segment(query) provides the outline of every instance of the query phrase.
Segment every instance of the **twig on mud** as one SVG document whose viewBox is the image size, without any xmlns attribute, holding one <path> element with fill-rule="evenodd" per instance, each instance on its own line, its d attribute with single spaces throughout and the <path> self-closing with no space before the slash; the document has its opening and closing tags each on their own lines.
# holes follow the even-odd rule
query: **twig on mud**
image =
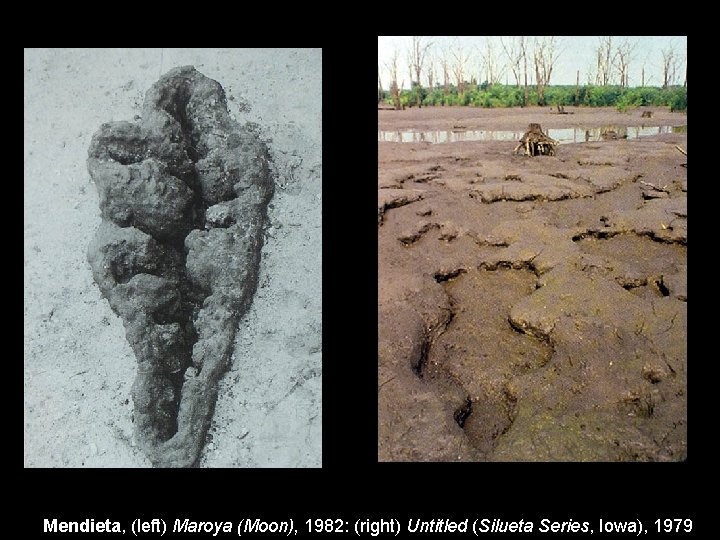
<svg viewBox="0 0 720 540">
<path fill-rule="evenodd" d="M 382 387 L 386 385 L 388 383 L 395 379 L 398 376 L 394 376 L 392 377 L 381 384 L 378 388 L 378 392 L 380 391 Z"/>
<path fill-rule="evenodd" d="M 88 372 L 89 370 L 88 371 L 87 369 L 80 372 L 76 373 L 69 378 L 71 378 Z"/>
<path fill-rule="evenodd" d="M 675 145 L 675 148 L 679 151 L 684 155 L 687 156 L 687 155 L 686 151 L 685 151 L 677 145 Z"/>
<path fill-rule="evenodd" d="M 670 192 L 666 189 L 667 185 L 662 187 L 659 187 L 647 182 L 640 180 L 639 183 L 640 183 L 658 191 L 668 193 Z"/>
</svg>

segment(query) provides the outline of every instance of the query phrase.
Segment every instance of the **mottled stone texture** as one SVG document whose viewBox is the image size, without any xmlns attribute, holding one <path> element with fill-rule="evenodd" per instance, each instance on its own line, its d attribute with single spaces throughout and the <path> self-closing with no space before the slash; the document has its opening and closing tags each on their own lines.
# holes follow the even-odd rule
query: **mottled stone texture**
<svg viewBox="0 0 720 540">
<path fill-rule="evenodd" d="M 197 463 L 216 400 L 218 380 L 227 369 L 239 320 L 248 308 L 255 292 L 267 205 L 274 191 L 267 147 L 250 128 L 230 120 L 222 86 L 189 66 L 171 70 L 148 90 L 140 123 L 114 122 L 102 125 L 92 139 L 87 167 L 99 191 L 102 222 L 87 252 L 93 275 L 104 297 L 124 322 L 127 338 L 138 360 L 138 373 L 133 388 L 137 442 L 156 467 L 187 467 Z"/>
</svg>

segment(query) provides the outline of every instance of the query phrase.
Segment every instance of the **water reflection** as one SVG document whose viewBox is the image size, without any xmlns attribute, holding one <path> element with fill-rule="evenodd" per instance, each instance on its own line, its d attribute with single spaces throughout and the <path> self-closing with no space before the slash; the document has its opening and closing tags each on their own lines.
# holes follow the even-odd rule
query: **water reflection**
<svg viewBox="0 0 720 540">
<path fill-rule="evenodd" d="M 467 130 L 426 131 L 400 130 L 398 131 L 378 131 L 378 141 L 389 142 L 417 143 L 421 142 L 436 143 L 471 141 L 518 141 L 523 135 L 525 131 Z M 616 138 L 627 138 L 631 139 L 659 134 L 670 133 L 686 132 L 688 126 L 651 126 L 623 127 L 607 126 L 595 128 L 578 128 L 548 129 L 545 133 L 562 144 L 605 140 L 614 131 Z"/>
</svg>

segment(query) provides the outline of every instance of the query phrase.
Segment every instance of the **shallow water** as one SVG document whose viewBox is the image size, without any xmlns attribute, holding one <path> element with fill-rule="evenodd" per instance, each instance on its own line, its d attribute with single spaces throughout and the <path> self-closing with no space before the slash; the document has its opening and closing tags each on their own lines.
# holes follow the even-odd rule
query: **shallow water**
<svg viewBox="0 0 720 540">
<path fill-rule="evenodd" d="M 469 141 L 487 141 L 491 140 L 508 141 L 519 141 L 526 131 L 482 130 L 473 130 L 455 129 L 453 130 L 421 131 L 409 130 L 387 131 L 378 130 L 378 141 L 391 142 L 416 143 L 420 142 L 441 143 Z M 667 133 L 686 132 L 688 126 L 651 126 L 621 127 L 608 126 L 595 128 L 571 128 L 549 129 L 545 130 L 548 136 L 556 140 L 561 144 L 596 141 L 602 140 L 601 134 L 611 130 L 615 131 L 619 135 L 626 134 L 628 139 Z"/>
</svg>

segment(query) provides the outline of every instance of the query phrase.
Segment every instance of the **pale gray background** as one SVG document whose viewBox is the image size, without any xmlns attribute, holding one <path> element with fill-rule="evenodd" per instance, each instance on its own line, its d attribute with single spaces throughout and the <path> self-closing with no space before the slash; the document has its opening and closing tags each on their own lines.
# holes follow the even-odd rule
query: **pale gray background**
<svg viewBox="0 0 720 540">
<path fill-rule="evenodd" d="M 131 387 L 137 367 L 120 319 L 113 314 L 94 282 L 84 253 L 100 221 L 97 192 L 86 170 L 87 149 L 92 135 L 104 121 L 131 120 L 140 113 L 145 91 L 164 73 L 176 66 L 192 65 L 224 87 L 232 116 L 258 123 L 263 137 L 269 139 L 278 177 L 261 265 L 260 284 L 251 310 L 240 323 L 232 367 L 221 382 L 218 403 L 201 467 L 321 467 L 321 362 L 322 352 L 321 301 L 322 53 L 320 49 L 25 49 L 24 68 L 24 463 L 25 467 L 147 467 L 151 465 L 133 442 Z"/>
</svg>

